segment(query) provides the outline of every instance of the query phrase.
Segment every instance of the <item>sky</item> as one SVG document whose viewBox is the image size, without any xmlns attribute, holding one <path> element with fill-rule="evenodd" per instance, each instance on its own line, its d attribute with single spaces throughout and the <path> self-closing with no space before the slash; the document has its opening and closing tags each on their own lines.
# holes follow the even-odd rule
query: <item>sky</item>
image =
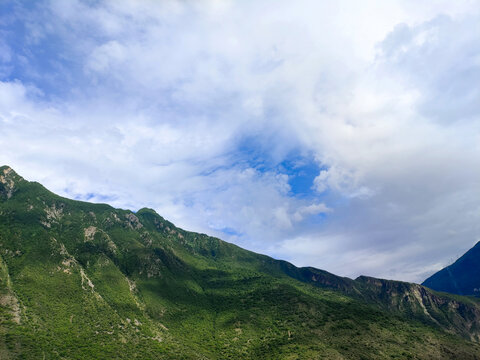
<svg viewBox="0 0 480 360">
<path fill-rule="evenodd" d="M 355 279 L 360 274 L 384 278 L 420 282 L 464 253 L 480 239 L 480 1 L 435 1 L 217 0 L 184 1 L 122 0 L 23 1 L 1 0 L 0 5 L 0 165 L 9 165 L 26 179 L 39 182 L 62 196 L 136 210 L 148 206 L 180 227 L 218 237 L 248 249 L 303 266 L 312 266 Z"/>
</svg>

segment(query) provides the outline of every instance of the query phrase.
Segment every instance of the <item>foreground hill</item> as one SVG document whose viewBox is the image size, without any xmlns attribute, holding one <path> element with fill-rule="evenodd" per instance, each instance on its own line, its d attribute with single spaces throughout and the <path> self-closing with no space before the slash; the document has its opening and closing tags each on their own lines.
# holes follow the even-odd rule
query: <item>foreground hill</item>
<svg viewBox="0 0 480 360">
<path fill-rule="evenodd" d="M 135 213 L 101 204 L 93 204 L 65 199 L 50 192 L 39 184 L 26 181 L 8 167 L 0 167 L 0 359 L 322 359 L 480 359 L 480 305 L 475 299 L 438 294 L 420 285 L 362 277 L 355 280 L 344 278 L 313 268 L 298 268 L 289 263 L 251 252 L 209 236 L 179 229 L 150 209 L 142 209 Z"/>
<path fill-rule="evenodd" d="M 424 281 L 423 285 L 436 290 L 462 295 L 471 295 L 480 296 L 480 241 L 474 247 L 467 252 L 454 263 L 451 265 L 439 271 Z"/>
</svg>

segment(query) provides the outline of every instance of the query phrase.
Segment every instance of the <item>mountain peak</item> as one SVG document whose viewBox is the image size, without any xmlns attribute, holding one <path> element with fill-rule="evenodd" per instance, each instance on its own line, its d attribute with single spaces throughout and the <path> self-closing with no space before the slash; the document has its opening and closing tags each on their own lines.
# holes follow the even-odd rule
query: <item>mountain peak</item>
<svg viewBox="0 0 480 360">
<path fill-rule="evenodd" d="M 0 197 L 6 197 L 7 199 L 11 198 L 16 188 L 16 183 L 24 179 L 18 175 L 11 167 L 5 165 L 5 166 L 0 167 Z"/>
<path fill-rule="evenodd" d="M 10 166 L 6 165 L 2 165 L 4 166 L 0 166 L 0 173 L 5 174 L 7 174 L 13 172 L 15 173 L 13 169 Z"/>
<path fill-rule="evenodd" d="M 447 266 L 431 276 L 423 282 L 423 285 L 438 291 L 448 292 L 461 295 L 470 295 L 479 296 L 480 290 L 480 267 L 479 263 L 480 255 L 480 240 L 469 250 L 452 264 Z"/>
<path fill-rule="evenodd" d="M 7 178 L 15 179 L 15 178 L 24 180 L 23 179 L 13 168 L 7 165 L 2 165 L 4 166 L 0 166 L 0 176 Z"/>
</svg>

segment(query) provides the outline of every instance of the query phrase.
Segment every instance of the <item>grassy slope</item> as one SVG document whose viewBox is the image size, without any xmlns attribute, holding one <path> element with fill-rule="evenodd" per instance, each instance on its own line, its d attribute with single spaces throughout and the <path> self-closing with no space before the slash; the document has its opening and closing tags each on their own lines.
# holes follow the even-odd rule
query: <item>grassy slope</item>
<svg viewBox="0 0 480 360">
<path fill-rule="evenodd" d="M 383 359 L 388 358 L 437 359 L 448 358 L 479 359 L 480 346 L 463 338 L 475 333 L 477 305 L 462 298 L 452 299 L 427 293 L 434 318 L 427 316 L 415 301 L 405 300 L 405 293 L 415 293 L 408 284 L 345 279 L 314 269 L 299 269 L 290 264 L 253 253 L 211 237 L 181 230 L 148 209 L 142 209 L 136 214 L 108 206 L 78 202 L 58 197 L 37 184 L 24 181 L 13 172 L 0 179 L 0 358 L 51 359 L 109 359 L 113 358 L 246 359 Z M 461 315 L 454 308 L 460 305 L 466 307 Z M 7 168 L 0 168 L 1 176 Z"/>
</svg>

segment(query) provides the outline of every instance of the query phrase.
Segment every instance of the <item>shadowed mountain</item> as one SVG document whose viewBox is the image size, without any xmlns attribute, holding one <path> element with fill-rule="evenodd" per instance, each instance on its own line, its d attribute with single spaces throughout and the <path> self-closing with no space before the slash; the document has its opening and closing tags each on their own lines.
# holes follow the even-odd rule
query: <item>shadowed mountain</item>
<svg viewBox="0 0 480 360">
<path fill-rule="evenodd" d="M 57 196 L 37 183 L 26 181 L 8 167 L 0 167 L 0 359 L 7 359 L 340 359 L 453 359 L 480 359 L 480 305 L 475 299 L 438 293 L 416 284 L 362 277 L 354 280 L 309 267 L 299 268 L 289 263 L 251 252 L 213 237 L 180 229 L 150 209 L 142 209 L 135 213 L 106 205 L 75 201 Z"/>
<path fill-rule="evenodd" d="M 468 251 L 453 264 L 439 271 L 424 281 L 423 285 L 435 290 L 462 295 L 471 295 L 480 296 L 480 241 L 473 248 Z"/>
</svg>

